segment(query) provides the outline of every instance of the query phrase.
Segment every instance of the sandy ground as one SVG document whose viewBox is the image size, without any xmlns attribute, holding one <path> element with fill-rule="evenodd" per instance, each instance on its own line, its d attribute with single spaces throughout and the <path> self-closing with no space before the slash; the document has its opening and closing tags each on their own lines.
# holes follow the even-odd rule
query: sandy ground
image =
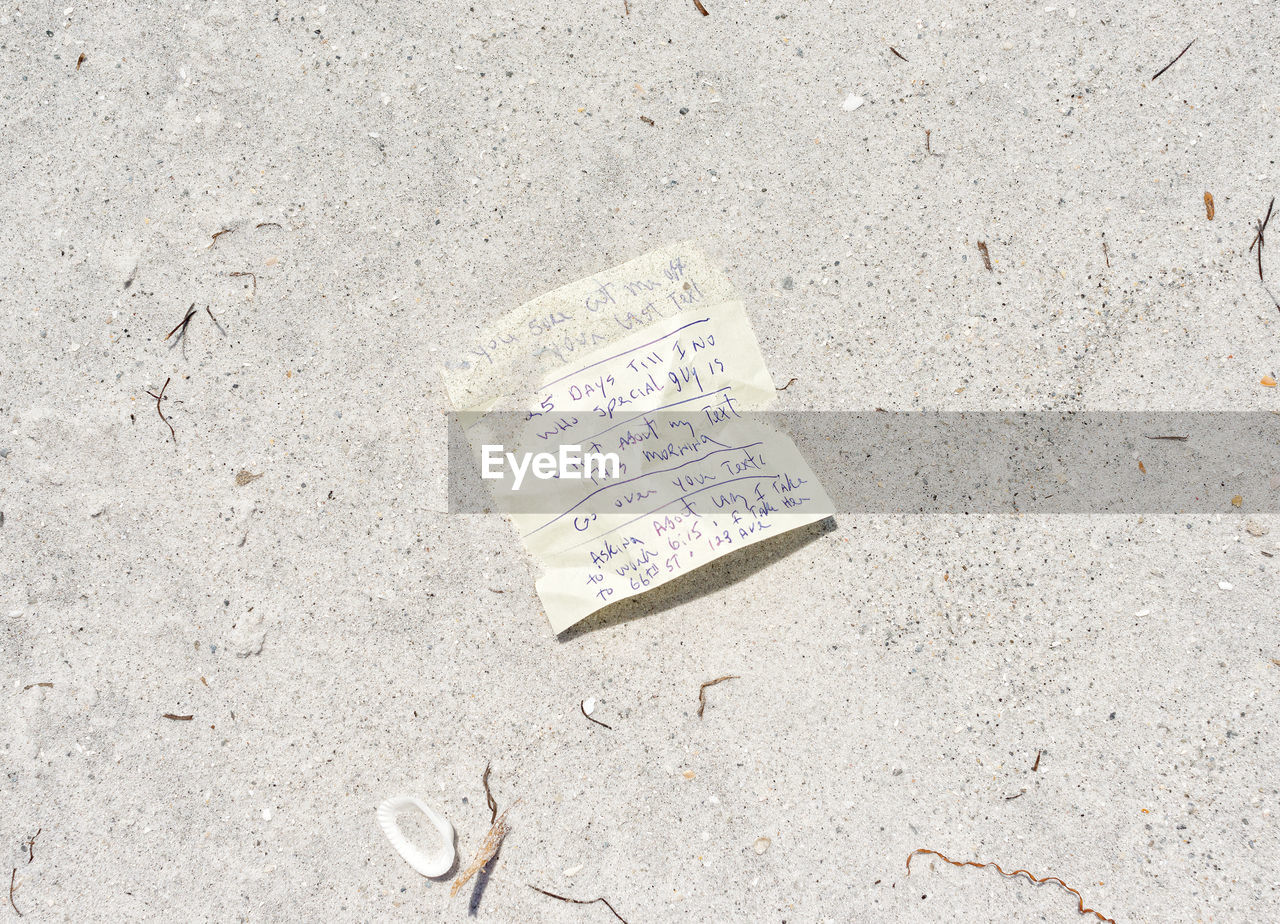
<svg viewBox="0 0 1280 924">
<path fill-rule="evenodd" d="M 788 409 L 1277 409 L 1277 313 L 1257 281 L 1252 225 L 1277 189 L 1280 23 L 1269 3 L 1105 5 L 724 3 L 614 1 L 583 4 L 5 4 L 0 12 L 0 511 L 0 828 L 4 877 L 27 920 L 613 921 L 604 905 L 563 905 L 527 887 L 610 901 L 626 921 L 1079 921 L 1074 895 L 920 857 L 905 879 L 907 853 L 921 847 L 1061 877 L 1117 922 L 1276 920 L 1278 656 L 1275 498 L 1249 498 L 1218 516 L 838 517 L 835 528 L 755 550 L 627 611 L 553 638 L 533 593 L 533 568 L 503 519 L 446 515 L 440 359 L 491 319 L 541 292 L 674 241 L 701 238 L 742 292 Z M 480 893 L 420 878 L 388 847 L 372 812 L 384 797 L 413 792 L 443 809 L 469 858 L 490 822 L 480 778 L 486 764 L 513 831 Z M 729 672 L 741 677 L 709 690 L 705 717 L 696 717 L 698 684 Z M 185 338 L 163 340 L 195 303 Z M 608 731 L 578 713 L 588 696 Z M 1150 78 L 1194 37 L 1179 64 Z"/>
</svg>

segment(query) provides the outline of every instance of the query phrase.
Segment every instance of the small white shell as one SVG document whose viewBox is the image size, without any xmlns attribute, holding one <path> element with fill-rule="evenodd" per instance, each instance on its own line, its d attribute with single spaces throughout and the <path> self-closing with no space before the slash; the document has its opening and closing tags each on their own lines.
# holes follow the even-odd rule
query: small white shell
<svg viewBox="0 0 1280 924">
<path fill-rule="evenodd" d="M 397 796 L 388 799 L 379 806 L 376 813 L 377 821 L 394 848 L 411 867 L 423 876 L 435 878 L 445 875 L 452 868 L 455 859 L 454 828 L 448 820 L 414 796 Z M 433 854 L 425 853 L 407 839 L 396 822 L 396 813 L 411 807 L 419 810 L 436 828 L 444 844 Z"/>
</svg>

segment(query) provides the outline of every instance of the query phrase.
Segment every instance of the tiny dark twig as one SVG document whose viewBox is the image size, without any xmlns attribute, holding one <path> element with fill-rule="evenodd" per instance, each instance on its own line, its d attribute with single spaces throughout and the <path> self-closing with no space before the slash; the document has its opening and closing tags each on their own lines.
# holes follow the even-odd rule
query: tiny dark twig
<svg viewBox="0 0 1280 924">
<path fill-rule="evenodd" d="M 931 130 L 927 129 L 925 130 L 926 140 L 926 154 L 931 156 Z"/>
<path fill-rule="evenodd" d="M 612 727 L 603 722 L 595 719 L 586 712 L 585 707 L 585 700 L 580 702 L 580 710 L 584 716 L 586 718 L 590 721 L 607 729 L 612 730 Z"/>
<path fill-rule="evenodd" d="M 1264 239 L 1263 234 L 1266 226 L 1261 222 L 1257 222 L 1258 229 L 1255 241 L 1257 245 L 1257 263 L 1260 282 L 1265 283 L 1263 272 L 1262 255 L 1263 251 Z"/>
<path fill-rule="evenodd" d="M 652 118 L 645 116 L 639 116 L 640 120 L 652 127 L 656 127 L 656 122 Z"/>
<path fill-rule="evenodd" d="M 87 59 L 87 54 L 81 53 L 78 57 L 75 70 L 79 71 L 82 65 Z"/>
<path fill-rule="evenodd" d="M 489 778 L 491 771 L 491 766 L 487 762 L 482 778 L 487 804 L 491 811 L 491 826 L 496 822 L 498 811 L 497 803 L 491 792 L 489 784 Z"/>
<path fill-rule="evenodd" d="M 1148 435 L 1144 438 L 1155 441 L 1185 441 L 1189 439 L 1189 437 L 1185 435 L 1168 435 L 1152 436 Z"/>
<path fill-rule="evenodd" d="M 784 386 L 775 388 L 776 391 L 783 391 L 787 390 L 790 386 L 798 380 L 796 377 L 791 377 L 788 381 Z"/>
<path fill-rule="evenodd" d="M 192 303 L 181 321 L 168 333 L 164 339 L 166 342 L 175 332 L 179 334 L 178 340 L 181 340 L 185 335 L 191 319 L 195 313 L 194 303 Z M 175 343 L 179 342 L 176 339 Z"/>
<path fill-rule="evenodd" d="M 905 62 L 909 61 L 892 46 L 889 46 L 889 51 L 897 57 Z"/>
<path fill-rule="evenodd" d="M 224 336 L 226 336 L 226 332 L 220 323 L 212 313 L 208 305 L 206 307 L 206 311 L 220 333 Z"/>
<path fill-rule="evenodd" d="M 1033 764 L 1032 771 L 1034 772 L 1038 771 L 1038 767 L 1040 762 L 1041 756 L 1041 751 L 1037 749 L 1037 754 L 1035 760 Z"/>
<path fill-rule="evenodd" d="M 233 272 L 229 273 L 229 277 L 243 277 L 247 276 L 252 278 L 252 291 L 256 294 L 257 281 L 255 273 L 246 271 L 244 272 Z"/>
<path fill-rule="evenodd" d="M 1104 252 L 1104 259 L 1105 259 L 1107 268 L 1110 268 L 1109 251 L 1107 243 L 1104 238 L 1102 242 L 1102 248 Z"/>
<path fill-rule="evenodd" d="M 1021 797 L 1027 793 L 1023 790 L 1018 793 L 1012 796 L 1005 797 L 1005 801 L 1011 801 Z"/>
<path fill-rule="evenodd" d="M 161 717 L 168 719 L 178 721 L 191 721 L 195 717 L 192 715 L 179 715 L 170 713 L 166 713 Z"/>
<path fill-rule="evenodd" d="M 28 684 L 23 687 L 24 692 L 35 687 L 51 688 L 55 685 L 51 682 L 36 682 Z"/>
<path fill-rule="evenodd" d="M 265 227 L 269 227 L 284 228 L 281 224 L 277 222 L 262 222 L 255 225 L 255 229 L 260 229 Z"/>
<path fill-rule="evenodd" d="M 166 418 L 161 409 L 161 401 L 164 397 L 164 394 L 171 377 L 167 379 L 159 394 L 148 391 L 147 393 L 156 399 L 157 413 L 165 424 L 169 427 L 173 441 L 176 448 L 176 433 L 169 420 Z"/>
<path fill-rule="evenodd" d="M 702 3 L 701 0 L 693 0 L 693 3 L 698 12 L 699 12 L 704 16 L 709 16 L 709 12 Z"/>
<path fill-rule="evenodd" d="M 552 898 L 563 902 L 584 905 L 598 903 L 603 903 L 612 913 L 618 920 L 626 924 L 628 923 L 607 900 L 602 897 L 590 900 L 582 900 L 570 898 L 556 894 L 532 885 L 528 886 L 535 891 Z"/>
<path fill-rule="evenodd" d="M 1194 37 L 1180 53 L 1171 61 L 1151 78 L 1153 82 L 1175 64 L 1186 52 L 1192 45 L 1196 39 Z"/>
<path fill-rule="evenodd" d="M 1251 251 L 1256 244 L 1257 250 L 1257 262 L 1259 278 L 1265 288 L 1267 288 L 1263 274 L 1263 261 L 1262 257 L 1265 240 L 1265 231 L 1269 222 L 1274 206 L 1275 198 L 1272 197 L 1267 213 L 1261 221 L 1255 221 L 1257 231 L 1254 239 L 1249 248 Z M 1267 289 L 1269 295 L 1271 290 Z M 1276 303 L 1279 308 L 1280 303 Z M 1273 301 L 1276 301 L 1273 295 Z"/>
<path fill-rule="evenodd" d="M 14 894 L 16 887 L 15 881 L 16 879 L 16 867 L 13 867 L 11 874 L 11 880 L 9 892 L 9 899 L 14 911 L 20 918 L 24 914 L 18 909 L 14 900 Z"/>
<path fill-rule="evenodd" d="M 28 864 L 32 862 L 34 858 L 34 854 L 33 849 L 35 841 L 39 836 L 42 831 L 42 827 L 26 841 L 29 855 Z"/>
<path fill-rule="evenodd" d="M 1249 248 L 1251 251 L 1256 243 L 1257 244 L 1268 223 L 1271 216 L 1274 205 L 1274 196 L 1270 203 L 1268 210 L 1259 230 Z"/>
<path fill-rule="evenodd" d="M 206 249 L 210 249 L 215 245 L 218 238 L 223 235 L 229 233 L 233 233 L 233 229 L 224 228 L 213 234 L 212 237 L 211 242 Z"/>
<path fill-rule="evenodd" d="M 726 675 L 701 684 L 699 691 L 699 706 L 697 714 L 701 720 L 705 709 L 706 701 L 705 689 L 731 679 L 740 679 L 738 675 Z"/>
</svg>

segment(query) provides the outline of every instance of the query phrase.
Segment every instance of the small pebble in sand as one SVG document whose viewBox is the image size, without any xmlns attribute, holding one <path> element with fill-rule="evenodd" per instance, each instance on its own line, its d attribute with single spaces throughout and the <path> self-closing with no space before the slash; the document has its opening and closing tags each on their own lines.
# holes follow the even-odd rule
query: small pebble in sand
<svg viewBox="0 0 1280 924">
<path fill-rule="evenodd" d="M 1225 581 L 1219 581 L 1218 586 L 1221 590 L 1228 591 L 1232 590 L 1234 586 L 1230 583 Z"/>
<path fill-rule="evenodd" d="M 755 841 L 753 847 L 754 851 L 759 855 L 767 851 L 771 845 L 771 839 L 767 837 L 762 836 Z"/>
<path fill-rule="evenodd" d="M 587 698 L 582 703 L 582 711 L 588 716 L 592 715 L 595 710 L 596 702 L 593 698 Z"/>
<path fill-rule="evenodd" d="M 855 94 L 849 94 L 843 102 L 841 108 L 845 111 L 854 111 L 861 107 L 865 102 L 864 98 Z"/>
</svg>

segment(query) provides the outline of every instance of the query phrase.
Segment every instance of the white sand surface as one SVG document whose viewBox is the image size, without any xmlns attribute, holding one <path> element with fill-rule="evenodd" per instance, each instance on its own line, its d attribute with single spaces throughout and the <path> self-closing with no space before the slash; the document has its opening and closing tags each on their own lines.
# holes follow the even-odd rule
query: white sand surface
<svg viewBox="0 0 1280 924">
<path fill-rule="evenodd" d="M 607 907 L 559 903 L 528 888 L 608 901 L 629 921 L 1082 921 L 1072 894 L 921 856 L 904 876 L 915 847 L 1060 877 L 1115 921 L 1240 922 L 1280 919 L 1276 874 L 1280 685 L 1275 499 L 1250 498 L 1213 516 L 838 516 L 834 531 L 790 536 L 557 638 L 541 613 L 529 560 L 505 520 L 447 514 L 441 358 L 499 314 L 545 291 L 674 241 L 700 239 L 740 290 L 788 410 L 1277 409 L 1278 313 L 1260 286 L 1249 240 L 1280 180 L 1280 21 L 1271 2 L 1108 4 L 715 2 L 562 3 L 5 3 L 0 10 L 0 684 L 0 869 L 27 921 L 612 921 Z M 394 853 L 373 819 L 379 801 L 406 792 L 436 804 L 455 825 L 464 865 L 490 824 L 480 777 L 485 767 L 513 830 L 480 893 L 422 878 Z M 726 673 L 740 677 L 710 689 L 699 720 L 698 685 Z M 163 340 L 194 302 L 185 338 Z M 1179 64 L 1151 78 L 1194 37 Z"/>
</svg>

